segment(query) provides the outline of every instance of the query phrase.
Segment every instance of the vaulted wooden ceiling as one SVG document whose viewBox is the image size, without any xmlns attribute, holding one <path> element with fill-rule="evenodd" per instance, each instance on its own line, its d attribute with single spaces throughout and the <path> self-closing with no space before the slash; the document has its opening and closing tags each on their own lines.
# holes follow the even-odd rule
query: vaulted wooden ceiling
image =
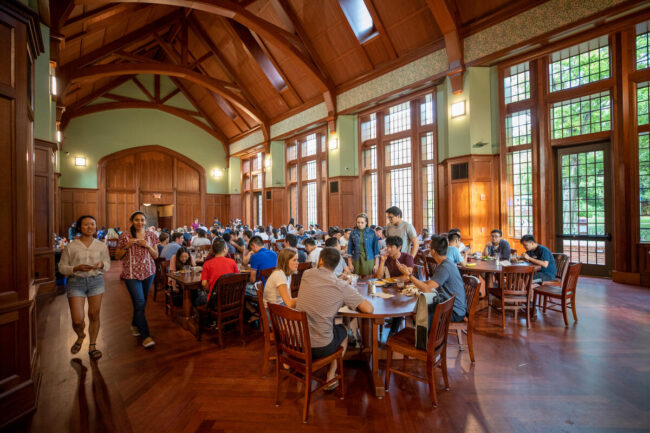
<svg viewBox="0 0 650 433">
<path fill-rule="evenodd" d="M 342 5 L 353 0 L 194 0 L 127 0 L 120 2 L 101 0 L 51 0 L 52 35 L 61 42 L 53 50 L 59 84 L 60 120 L 64 129 L 72 118 L 88 113 L 117 108 L 151 108 L 165 111 L 202 126 L 226 145 L 260 128 L 268 141 L 270 124 L 325 100 L 330 121 L 336 117 L 336 94 L 434 51 L 446 46 L 453 86 L 462 86 L 462 38 L 542 2 L 538 0 L 363 0 L 375 28 L 363 37 L 357 37 Z M 131 80 L 142 89 L 138 74 L 168 75 L 178 88 L 162 95 L 157 84 L 153 92 L 145 90 L 146 101 L 111 94 L 111 90 Z M 193 104 L 194 110 L 169 107 L 164 103 L 180 91 Z M 102 97 L 110 102 L 92 102 Z"/>
</svg>

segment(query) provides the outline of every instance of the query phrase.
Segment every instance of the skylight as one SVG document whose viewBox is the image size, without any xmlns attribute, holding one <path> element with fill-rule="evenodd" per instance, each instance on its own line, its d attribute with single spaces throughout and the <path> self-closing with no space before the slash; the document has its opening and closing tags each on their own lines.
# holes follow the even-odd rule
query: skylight
<svg viewBox="0 0 650 433">
<path fill-rule="evenodd" d="M 349 23 L 359 42 L 362 43 L 374 37 L 377 33 L 371 16 L 363 0 L 338 0 L 341 8 L 343 11 Z"/>
</svg>

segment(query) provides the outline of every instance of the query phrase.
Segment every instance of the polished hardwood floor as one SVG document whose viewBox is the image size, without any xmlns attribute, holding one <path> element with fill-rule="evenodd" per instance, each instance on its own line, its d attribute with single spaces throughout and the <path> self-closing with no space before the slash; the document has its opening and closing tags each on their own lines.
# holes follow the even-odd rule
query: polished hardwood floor
<svg viewBox="0 0 650 433">
<path fill-rule="evenodd" d="M 148 304 L 147 313 L 156 347 L 146 351 L 130 333 L 131 302 L 123 285 L 118 278 L 120 265 L 116 261 L 106 277 L 106 289 L 101 314 L 101 328 L 98 346 L 105 355 L 96 363 L 89 362 L 86 339 L 81 353 L 73 357 L 68 351 L 75 339 L 64 294 L 40 300 L 38 307 L 38 333 L 42 375 L 38 407 L 33 416 L 5 429 L 11 432 L 181 432 L 192 433 L 225 432 L 419 432 L 650 432 L 650 289 L 616 284 L 604 279 L 580 278 L 577 302 L 579 322 L 564 326 L 561 313 L 539 313 L 528 331 L 522 318 L 508 317 L 506 330 L 501 329 L 498 314 L 488 319 L 486 309 L 478 313 L 475 340 L 476 365 L 470 364 L 468 352 L 449 347 L 448 356 L 451 391 L 443 391 L 442 379 L 438 370 L 439 408 L 432 408 L 426 385 L 394 375 L 388 395 L 382 401 L 373 396 L 366 370 L 358 363 L 346 362 L 346 398 L 341 401 L 335 393 L 316 393 L 312 398 L 309 425 L 301 424 L 302 393 L 295 381 L 284 380 L 280 407 L 274 407 L 274 376 L 261 377 L 263 341 L 259 330 L 248 328 L 245 346 L 236 332 L 227 335 L 223 351 L 209 337 L 200 342 L 164 315 L 163 295 Z M 421 368 L 413 362 L 409 368 Z"/>
</svg>

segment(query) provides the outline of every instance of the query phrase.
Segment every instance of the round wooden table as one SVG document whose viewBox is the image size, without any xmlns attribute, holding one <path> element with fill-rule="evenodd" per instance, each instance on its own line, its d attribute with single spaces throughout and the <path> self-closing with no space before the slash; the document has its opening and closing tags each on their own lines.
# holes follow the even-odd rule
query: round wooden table
<svg viewBox="0 0 650 433">
<path fill-rule="evenodd" d="M 482 275 L 486 274 L 493 275 L 500 279 L 503 272 L 504 267 L 500 264 L 499 260 L 490 260 L 472 259 L 472 261 L 468 262 L 464 265 L 459 264 L 458 267 L 461 273 L 464 273 L 474 275 Z M 540 270 L 542 266 L 523 261 L 519 261 L 508 266 L 532 266 L 536 272 Z M 492 282 L 490 278 L 485 278 L 486 286 L 490 287 Z"/>
<path fill-rule="evenodd" d="M 368 294 L 368 281 L 359 281 L 355 287 L 364 298 L 374 306 L 374 313 L 364 313 L 357 311 L 353 311 L 339 312 L 339 316 L 355 318 L 360 320 L 359 326 L 363 334 L 364 342 L 368 343 L 371 348 L 369 366 L 376 397 L 383 398 L 385 393 L 384 376 L 379 373 L 378 364 L 380 354 L 379 345 L 379 326 L 383 326 L 386 318 L 412 316 L 417 298 L 417 296 L 410 296 L 402 295 L 396 287 L 376 286 L 376 293 L 387 293 L 395 296 L 387 299 L 374 295 Z"/>
</svg>

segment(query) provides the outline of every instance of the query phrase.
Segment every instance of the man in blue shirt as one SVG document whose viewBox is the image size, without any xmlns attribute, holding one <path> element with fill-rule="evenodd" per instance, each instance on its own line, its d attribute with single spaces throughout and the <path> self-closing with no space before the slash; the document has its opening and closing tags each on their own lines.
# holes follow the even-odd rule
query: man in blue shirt
<svg viewBox="0 0 650 433">
<path fill-rule="evenodd" d="M 521 237 L 521 242 L 527 252 L 522 255 L 523 259 L 533 264 L 541 266 L 541 270 L 535 273 L 533 281 L 535 283 L 546 281 L 551 281 L 555 278 L 556 272 L 556 266 L 555 261 L 549 249 L 543 246 L 537 244 L 533 235 L 528 234 Z"/>
<path fill-rule="evenodd" d="M 275 268 L 277 265 L 277 254 L 263 247 L 264 244 L 262 239 L 258 236 L 253 236 L 250 240 L 248 246 L 249 251 L 243 260 L 243 264 L 250 264 L 250 278 L 246 290 L 246 295 L 254 297 L 256 296 L 255 282 L 259 280 L 258 276 L 258 272 L 269 268 Z"/>
<path fill-rule="evenodd" d="M 174 232 L 171 237 L 171 242 L 164 246 L 160 254 L 165 260 L 170 260 L 175 255 L 178 250 L 182 246 L 184 238 L 183 239 L 183 234 L 178 232 Z"/>
<path fill-rule="evenodd" d="M 448 245 L 447 260 L 448 260 L 457 265 L 464 262 L 464 260 L 458 248 L 458 244 L 460 243 L 460 235 L 455 232 L 450 232 L 447 237 L 448 239 Z"/>
</svg>

